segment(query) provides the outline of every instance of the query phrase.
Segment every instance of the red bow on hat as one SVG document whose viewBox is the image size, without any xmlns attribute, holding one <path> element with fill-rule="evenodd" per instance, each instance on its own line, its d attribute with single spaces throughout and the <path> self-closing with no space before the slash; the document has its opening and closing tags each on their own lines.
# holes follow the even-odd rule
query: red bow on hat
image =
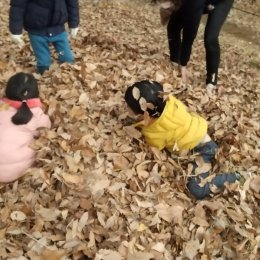
<svg viewBox="0 0 260 260">
<path fill-rule="evenodd" d="M 2 98 L 1 100 L 5 103 L 6 103 L 15 108 L 18 109 L 21 107 L 23 102 L 27 102 L 26 103 L 29 108 L 41 107 L 42 105 L 42 104 L 39 98 L 34 98 L 21 101 L 12 100 L 7 98 Z"/>
</svg>

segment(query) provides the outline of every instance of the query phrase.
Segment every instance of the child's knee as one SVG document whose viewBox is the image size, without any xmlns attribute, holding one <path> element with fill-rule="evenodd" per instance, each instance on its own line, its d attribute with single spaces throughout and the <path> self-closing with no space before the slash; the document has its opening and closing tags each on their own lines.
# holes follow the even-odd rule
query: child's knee
<svg viewBox="0 0 260 260">
<path fill-rule="evenodd" d="M 217 144 L 213 141 L 209 141 L 209 142 L 199 145 L 198 146 L 194 148 L 194 152 L 197 153 L 201 154 L 200 155 L 206 163 L 210 163 L 214 160 L 216 152 L 217 152 Z"/>
<path fill-rule="evenodd" d="M 64 50 L 62 51 L 60 51 L 58 55 L 59 55 L 59 59 L 61 63 L 67 62 L 70 63 L 74 63 L 74 58 L 71 52 L 72 51 Z"/>
<path fill-rule="evenodd" d="M 205 178 L 208 176 L 208 173 L 203 173 L 205 174 L 201 174 L 199 178 L 199 176 L 191 177 L 188 180 L 187 187 L 190 193 L 198 200 L 204 199 L 206 197 L 210 195 L 209 183 L 205 183 L 205 185 L 200 185 L 201 181 L 200 180 L 201 176 L 203 180 Z"/>
</svg>

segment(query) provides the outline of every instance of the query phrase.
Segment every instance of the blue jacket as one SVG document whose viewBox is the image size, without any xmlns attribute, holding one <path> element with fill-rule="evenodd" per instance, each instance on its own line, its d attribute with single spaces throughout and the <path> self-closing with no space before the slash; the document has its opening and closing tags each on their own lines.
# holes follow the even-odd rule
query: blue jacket
<svg viewBox="0 0 260 260">
<path fill-rule="evenodd" d="M 65 24 L 67 21 L 70 28 L 74 28 L 78 27 L 79 23 L 79 4 L 78 0 L 10 0 L 9 24 L 10 32 L 13 34 L 21 34 L 23 29 L 27 30 L 30 33 L 40 35 L 47 35 L 52 36 L 56 35 L 65 31 Z"/>
</svg>

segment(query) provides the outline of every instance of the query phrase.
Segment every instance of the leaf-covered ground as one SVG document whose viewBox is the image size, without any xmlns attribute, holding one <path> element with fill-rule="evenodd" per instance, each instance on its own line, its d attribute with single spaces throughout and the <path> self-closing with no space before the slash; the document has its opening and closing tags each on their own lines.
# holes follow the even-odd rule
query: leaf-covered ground
<svg viewBox="0 0 260 260">
<path fill-rule="evenodd" d="M 25 259 L 40 260 L 77 259 L 114 260 L 125 259 L 132 260 L 167 259 L 259 259 L 260 227 L 259 215 L 260 183 L 259 168 L 260 134 L 259 46 L 238 38 L 233 34 L 224 32 L 221 37 L 222 49 L 222 60 L 220 72 L 220 96 L 209 99 L 204 86 L 205 63 L 203 41 L 203 23 L 194 46 L 189 68 L 192 75 L 190 85 L 182 86 L 177 76 L 176 67 L 169 62 L 165 28 L 159 24 L 158 7 L 149 5 L 149 1 L 102 0 L 98 1 L 81 0 L 81 24 L 78 38 L 71 41 L 76 58 L 76 64 L 59 66 L 55 60 L 51 70 L 42 77 L 35 74 L 39 80 L 41 95 L 53 124 L 51 131 L 41 130 L 41 136 L 32 146 L 38 150 L 36 163 L 24 177 L 13 183 L 0 185 L 0 259 Z M 208 119 L 210 124 L 210 133 L 219 146 L 218 161 L 215 165 L 216 171 L 240 170 L 243 176 L 240 185 L 230 186 L 221 194 L 203 201 L 195 201 L 189 194 L 185 186 L 188 158 L 177 158 L 148 148 L 137 130 L 125 126 L 126 112 L 123 95 L 127 85 L 146 78 L 160 81 L 168 91 L 173 93 L 190 107 Z M 0 72 L 1 94 L 9 76 L 18 71 L 34 72 L 35 61 L 28 44 L 21 51 L 8 38 L 8 0 L 1 0 L 0 5 L 1 10 L 0 21 Z M 233 11 L 228 22 L 239 23 L 259 36 L 259 18 Z M 255 3 L 245 4 L 236 0 L 237 4 L 254 12 L 260 11 Z"/>
</svg>

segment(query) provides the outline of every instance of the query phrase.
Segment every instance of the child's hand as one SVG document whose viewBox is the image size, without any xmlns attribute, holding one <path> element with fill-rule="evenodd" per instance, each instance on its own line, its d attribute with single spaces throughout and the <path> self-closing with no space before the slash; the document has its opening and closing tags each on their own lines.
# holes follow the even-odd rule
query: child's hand
<svg viewBox="0 0 260 260">
<path fill-rule="evenodd" d="M 127 117 L 121 120 L 121 121 L 124 127 L 125 126 L 131 126 L 132 125 L 136 122 L 135 119 L 132 118 L 128 116 Z"/>
<path fill-rule="evenodd" d="M 11 34 L 11 39 L 14 43 L 18 44 L 19 47 L 23 47 L 25 45 L 24 41 L 22 37 L 22 34 L 17 35 Z"/>
<path fill-rule="evenodd" d="M 132 125 L 135 127 L 138 127 L 147 126 L 154 122 L 156 119 L 153 118 L 148 115 L 150 114 L 146 111 L 145 111 L 142 117 L 142 120 Z"/>
<path fill-rule="evenodd" d="M 71 38 L 76 38 L 79 28 L 70 28 L 70 34 Z"/>
</svg>

